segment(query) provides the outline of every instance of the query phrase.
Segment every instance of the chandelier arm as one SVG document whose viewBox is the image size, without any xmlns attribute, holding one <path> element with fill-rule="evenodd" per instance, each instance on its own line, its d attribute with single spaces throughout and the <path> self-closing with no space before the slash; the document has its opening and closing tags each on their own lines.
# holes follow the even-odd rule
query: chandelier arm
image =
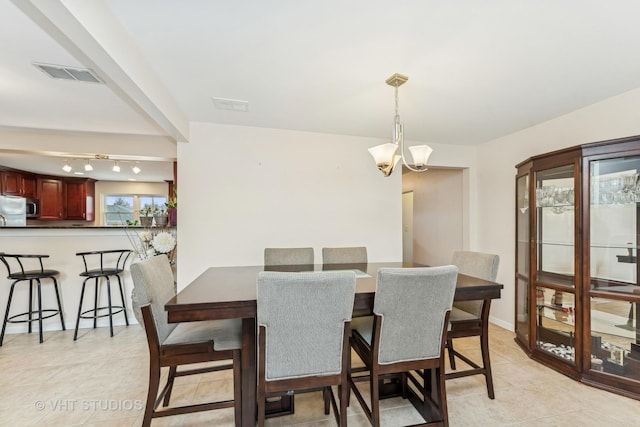
<svg viewBox="0 0 640 427">
<path fill-rule="evenodd" d="M 426 167 L 422 169 L 418 169 L 413 167 L 406 161 L 405 154 L 405 150 L 404 139 L 403 134 L 400 140 L 400 153 L 404 166 L 408 168 L 410 170 L 416 172 L 421 172 L 427 169 L 426 168 Z"/>
</svg>

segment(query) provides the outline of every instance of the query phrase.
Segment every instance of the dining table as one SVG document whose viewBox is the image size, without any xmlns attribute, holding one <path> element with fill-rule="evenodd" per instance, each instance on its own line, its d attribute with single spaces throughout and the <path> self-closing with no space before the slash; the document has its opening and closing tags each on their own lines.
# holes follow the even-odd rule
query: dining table
<svg viewBox="0 0 640 427">
<path fill-rule="evenodd" d="M 293 272 L 308 271 L 351 270 L 356 273 L 356 288 L 354 302 L 354 310 L 373 310 L 378 270 L 382 268 L 408 268 L 425 267 L 425 265 L 411 262 L 370 262 L 366 264 L 326 264 L 279 266 L 238 266 L 210 267 L 205 270 L 164 305 L 169 323 L 222 319 L 242 319 L 241 377 L 242 399 L 242 426 L 255 426 L 257 411 L 256 391 L 257 387 L 257 301 L 256 283 L 258 273 L 262 271 L 288 271 Z M 473 300 L 491 300 L 500 298 L 503 285 L 498 283 L 458 273 L 454 301 Z M 274 412 L 282 411 L 282 408 L 275 408 Z"/>
</svg>

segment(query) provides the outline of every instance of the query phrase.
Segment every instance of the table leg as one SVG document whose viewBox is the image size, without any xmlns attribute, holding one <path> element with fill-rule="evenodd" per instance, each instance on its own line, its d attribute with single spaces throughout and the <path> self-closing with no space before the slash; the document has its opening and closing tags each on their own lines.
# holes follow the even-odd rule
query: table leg
<svg viewBox="0 0 640 427">
<path fill-rule="evenodd" d="M 242 322 L 242 352 L 241 356 L 242 378 L 242 426 L 247 427 L 255 427 L 257 414 L 257 399 L 256 395 L 257 381 L 257 363 L 256 322 L 256 318 L 244 318 Z"/>
</svg>

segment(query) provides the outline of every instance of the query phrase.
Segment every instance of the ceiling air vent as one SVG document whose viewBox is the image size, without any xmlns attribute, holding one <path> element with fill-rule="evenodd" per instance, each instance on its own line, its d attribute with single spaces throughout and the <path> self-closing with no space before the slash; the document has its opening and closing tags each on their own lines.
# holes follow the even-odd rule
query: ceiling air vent
<svg viewBox="0 0 640 427">
<path fill-rule="evenodd" d="M 33 65 L 52 78 L 59 79 L 72 80 L 95 83 L 103 83 L 93 72 L 92 70 L 84 68 L 78 68 L 46 64 L 33 63 Z"/>
<path fill-rule="evenodd" d="M 230 99 L 214 97 L 212 99 L 214 104 L 218 109 L 235 111 L 240 112 L 248 112 L 249 106 L 248 101 Z"/>
</svg>

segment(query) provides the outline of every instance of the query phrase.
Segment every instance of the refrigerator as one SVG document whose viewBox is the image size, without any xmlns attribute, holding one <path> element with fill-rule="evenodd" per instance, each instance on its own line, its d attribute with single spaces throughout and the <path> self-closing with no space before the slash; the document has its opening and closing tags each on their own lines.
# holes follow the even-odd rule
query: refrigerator
<svg viewBox="0 0 640 427">
<path fill-rule="evenodd" d="M 0 226 L 13 227 L 22 227 L 26 226 L 26 200 L 24 197 L 12 196 L 0 196 L 0 219 Z"/>
</svg>

